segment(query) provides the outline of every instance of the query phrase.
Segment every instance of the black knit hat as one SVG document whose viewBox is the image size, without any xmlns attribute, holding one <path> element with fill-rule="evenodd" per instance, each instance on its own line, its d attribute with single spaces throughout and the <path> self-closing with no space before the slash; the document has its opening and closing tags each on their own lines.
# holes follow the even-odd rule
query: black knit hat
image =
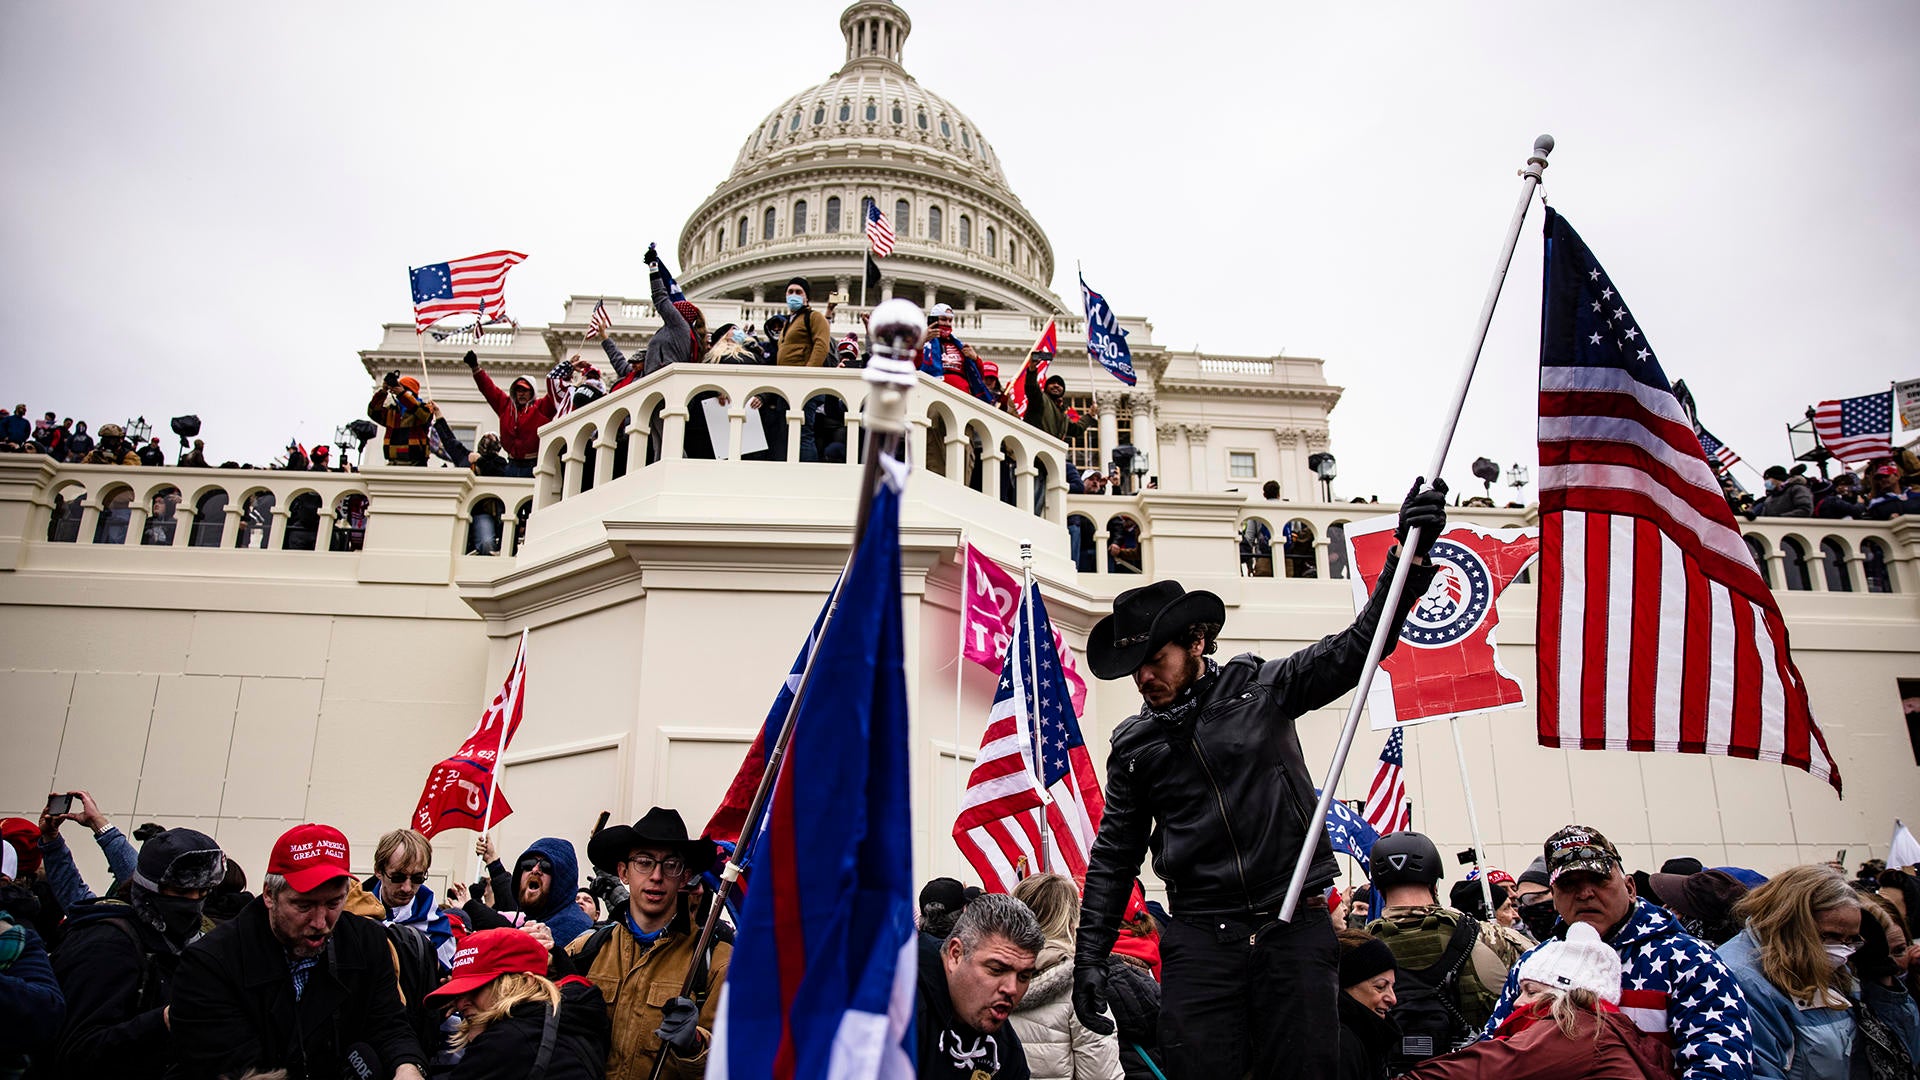
<svg viewBox="0 0 1920 1080">
<path fill-rule="evenodd" d="M 1354 986 L 1384 972 L 1397 969 L 1396 961 L 1393 953 L 1386 943 L 1370 936 L 1367 941 L 1344 952 L 1339 959 L 1339 983 L 1342 988 Z"/>
<path fill-rule="evenodd" d="M 811 295 L 811 289 L 808 280 L 803 277 L 796 276 L 787 283 L 788 288 L 797 286 L 810 297 Z"/>
</svg>

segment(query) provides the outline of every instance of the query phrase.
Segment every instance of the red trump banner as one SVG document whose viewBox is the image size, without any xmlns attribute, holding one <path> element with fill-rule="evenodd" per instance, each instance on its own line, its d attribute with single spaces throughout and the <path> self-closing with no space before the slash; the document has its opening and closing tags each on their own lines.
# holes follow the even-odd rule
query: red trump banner
<svg viewBox="0 0 1920 1080">
<path fill-rule="evenodd" d="M 437 764 L 430 773 L 412 821 L 413 828 L 430 838 L 442 830 L 458 828 L 486 831 L 512 812 L 506 797 L 497 790 L 496 770 L 500 753 L 509 745 L 522 720 L 526 671 L 526 636 L 524 631 L 515 657 L 500 691 L 454 756 Z"/>
<path fill-rule="evenodd" d="M 1436 541 L 1429 557 L 1438 569 L 1427 592 L 1414 605 L 1402 629 L 1398 647 L 1385 659 L 1369 693 L 1368 706 L 1373 731 L 1455 715 L 1517 708 L 1525 701 L 1521 684 L 1500 663 L 1491 635 L 1498 622 L 1496 600 L 1509 583 L 1539 555 L 1539 529 L 1486 530 L 1468 522 L 1451 525 Z M 1362 608 L 1379 578 L 1386 555 L 1394 545 L 1395 517 L 1348 523 L 1345 533 L 1356 610 Z"/>
<path fill-rule="evenodd" d="M 1021 587 L 1019 581 L 968 543 L 964 552 L 965 594 L 962 612 L 964 623 L 964 651 L 966 658 L 998 674 L 1003 670 L 1006 650 L 1014 635 Z M 1053 636 L 1076 716 L 1084 715 L 1087 687 L 1073 652 L 1055 627 Z"/>
</svg>

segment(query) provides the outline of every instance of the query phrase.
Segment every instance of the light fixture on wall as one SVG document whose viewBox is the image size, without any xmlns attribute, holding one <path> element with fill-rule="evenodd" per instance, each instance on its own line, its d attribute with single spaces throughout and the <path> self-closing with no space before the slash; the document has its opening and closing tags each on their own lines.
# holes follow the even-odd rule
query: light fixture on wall
<svg viewBox="0 0 1920 1080">
<path fill-rule="evenodd" d="M 1323 502 L 1331 503 L 1331 483 L 1337 476 L 1337 464 L 1334 454 L 1322 451 L 1308 455 L 1308 466 L 1316 475 L 1322 484 L 1323 490 Z"/>
</svg>

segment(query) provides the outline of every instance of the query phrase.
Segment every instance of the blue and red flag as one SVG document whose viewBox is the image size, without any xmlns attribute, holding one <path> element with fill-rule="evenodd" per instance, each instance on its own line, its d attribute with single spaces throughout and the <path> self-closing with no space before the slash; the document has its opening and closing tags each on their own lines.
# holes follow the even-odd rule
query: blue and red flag
<svg viewBox="0 0 1920 1080">
<path fill-rule="evenodd" d="M 841 587 L 835 613 L 817 642 L 812 671 L 754 855 L 755 874 L 766 884 L 750 894 L 719 1005 L 709 1065 L 711 1077 L 854 1080 L 909 1080 L 916 1072 L 909 1046 L 917 973 L 912 870 L 908 714 L 900 589 L 899 490 L 888 482 L 874 496 L 867 525 Z"/>
</svg>

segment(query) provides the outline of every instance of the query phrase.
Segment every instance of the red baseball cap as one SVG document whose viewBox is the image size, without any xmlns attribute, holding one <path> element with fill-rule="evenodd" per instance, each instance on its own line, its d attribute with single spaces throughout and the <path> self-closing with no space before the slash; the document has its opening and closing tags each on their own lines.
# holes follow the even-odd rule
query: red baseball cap
<svg viewBox="0 0 1920 1080">
<path fill-rule="evenodd" d="M 328 825 L 307 823 L 288 830 L 273 845 L 266 873 L 282 875 L 296 892 L 310 892 L 331 881 L 351 875 L 348 841 L 341 832 Z"/>
<path fill-rule="evenodd" d="M 476 932 L 464 938 L 452 961 L 448 980 L 426 996 L 430 997 L 455 997 L 479 988 L 505 974 L 516 973 L 545 975 L 549 968 L 549 952 L 533 935 L 517 928 L 496 928 Z"/>
<path fill-rule="evenodd" d="M 25 818 L 11 817 L 0 820 L 0 836 L 16 850 L 18 872 L 15 876 L 21 878 L 31 877 L 41 865 L 41 856 L 37 841 L 40 835 L 39 824 Z"/>
</svg>

